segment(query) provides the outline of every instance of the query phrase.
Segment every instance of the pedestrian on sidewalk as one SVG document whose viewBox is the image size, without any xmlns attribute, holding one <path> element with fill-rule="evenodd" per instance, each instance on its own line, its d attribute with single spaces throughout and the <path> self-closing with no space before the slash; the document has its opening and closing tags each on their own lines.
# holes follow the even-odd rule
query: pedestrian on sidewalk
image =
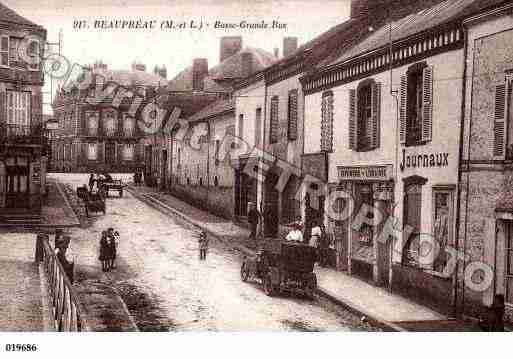
<svg viewBox="0 0 513 359">
<path fill-rule="evenodd" d="M 322 258 L 323 258 L 322 248 L 323 234 L 323 233 L 320 225 L 318 220 L 313 220 L 312 223 L 311 235 L 310 238 L 309 245 L 315 248 L 316 248 L 317 261 L 321 266 L 323 262 Z"/>
<path fill-rule="evenodd" d="M 257 230 L 261 215 L 258 211 L 256 207 L 256 203 L 250 202 L 248 206 L 249 207 L 248 218 L 248 223 L 249 221 L 251 231 L 249 239 L 252 240 L 256 240 L 257 238 Z"/>
<path fill-rule="evenodd" d="M 201 233 L 200 231 L 198 243 L 199 245 L 199 259 L 202 260 L 206 260 L 207 250 L 208 252 L 209 241 L 207 235 L 205 231 L 202 231 Z"/>
<path fill-rule="evenodd" d="M 102 265 L 102 271 L 106 272 L 110 270 L 109 266 L 110 264 L 110 251 L 107 233 L 107 231 L 102 231 L 101 235 L 99 251 L 99 260 L 101 261 Z"/>
<path fill-rule="evenodd" d="M 117 252 L 118 238 L 119 234 L 116 230 L 116 233 L 112 227 L 108 229 L 107 234 L 109 250 L 109 269 L 116 269 L 115 262 L 117 256 Z"/>
</svg>

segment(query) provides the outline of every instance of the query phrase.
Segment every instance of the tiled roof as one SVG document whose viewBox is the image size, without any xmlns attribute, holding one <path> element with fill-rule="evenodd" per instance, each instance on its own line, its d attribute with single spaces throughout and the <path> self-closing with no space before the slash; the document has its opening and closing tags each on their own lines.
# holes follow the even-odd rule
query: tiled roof
<svg viewBox="0 0 513 359">
<path fill-rule="evenodd" d="M 472 14 L 480 10 L 506 2 L 503 0 L 445 0 L 433 6 L 425 8 L 394 21 L 383 24 L 370 35 L 360 42 L 343 52 L 331 61 L 330 65 L 340 63 L 348 60 L 352 58 L 382 47 L 387 45 L 390 41 L 390 23 L 392 26 L 392 32 L 391 37 L 394 42 L 411 36 L 437 26 Z"/>
<path fill-rule="evenodd" d="M 143 71 L 135 70 L 131 71 L 127 70 L 107 70 L 99 68 L 93 69 L 93 73 L 101 75 L 105 77 L 106 81 L 113 81 L 120 85 L 128 87 L 141 85 L 142 86 L 165 86 L 167 80 L 157 75 Z"/>
<path fill-rule="evenodd" d="M 196 121 L 206 119 L 213 116 L 235 109 L 235 101 L 232 97 L 232 99 L 223 99 L 215 102 L 207 106 L 187 119 L 190 121 Z"/>
<path fill-rule="evenodd" d="M 2 22 L 13 23 L 27 26 L 36 27 L 42 28 L 42 27 L 23 17 L 17 13 L 13 10 L 9 8 L 2 3 L 0 3 L 0 21 Z"/>
<path fill-rule="evenodd" d="M 246 48 L 231 56 L 219 64 L 209 70 L 209 74 L 204 80 L 204 91 L 215 92 L 221 92 L 229 90 L 229 87 L 223 83 L 223 81 L 235 79 L 239 79 L 244 77 L 242 66 L 242 54 L 249 52 L 253 54 L 253 71 L 258 72 L 274 63 L 276 59 L 273 55 L 261 49 L 249 47 Z M 168 83 L 168 91 L 192 91 L 193 75 L 191 66 L 181 72 Z"/>
<path fill-rule="evenodd" d="M 191 116 L 209 105 L 219 100 L 219 95 L 211 93 L 193 93 L 189 92 L 183 93 L 179 93 L 167 92 L 162 89 L 159 93 L 159 104 L 171 111 L 175 107 L 179 107 L 181 111 L 180 118 L 187 118 Z"/>
</svg>

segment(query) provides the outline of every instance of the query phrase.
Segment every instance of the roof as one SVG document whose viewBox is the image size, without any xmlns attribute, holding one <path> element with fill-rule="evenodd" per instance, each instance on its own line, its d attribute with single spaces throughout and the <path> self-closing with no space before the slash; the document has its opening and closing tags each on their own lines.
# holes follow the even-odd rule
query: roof
<svg viewBox="0 0 513 359">
<path fill-rule="evenodd" d="M 37 27 L 42 28 L 41 26 L 23 17 L 17 13 L 13 10 L 9 8 L 2 3 L 0 3 L 0 21 L 33 27 Z"/>
<path fill-rule="evenodd" d="M 204 91 L 215 92 L 221 92 L 229 90 L 229 86 L 224 81 L 238 79 L 246 77 L 243 73 L 242 60 L 242 53 L 251 53 L 253 56 L 253 71 L 258 72 L 274 63 L 276 59 L 273 55 L 261 49 L 249 47 L 244 48 L 244 49 L 229 57 L 219 64 L 209 70 L 208 76 L 204 80 Z M 168 91 L 192 91 L 193 87 L 193 78 L 192 65 L 181 72 L 168 83 Z"/>
<path fill-rule="evenodd" d="M 232 97 L 231 99 L 223 99 L 215 102 L 207 106 L 187 119 L 190 121 L 197 121 L 206 119 L 211 117 L 217 115 L 230 111 L 235 110 L 235 101 Z"/>
<path fill-rule="evenodd" d="M 115 82 L 120 85 L 128 87 L 133 86 L 155 86 L 153 87 L 163 86 L 166 84 L 167 80 L 161 76 L 150 73 L 144 71 L 136 70 L 131 71 L 127 70 L 112 70 L 100 68 L 93 69 L 93 74 L 98 74 L 104 76 L 107 81 L 111 81 Z"/>
<path fill-rule="evenodd" d="M 180 108 L 180 118 L 187 118 L 191 116 L 209 105 L 219 100 L 219 95 L 214 93 L 207 93 L 201 92 L 197 93 L 189 92 L 176 93 L 171 92 L 167 92 L 162 89 L 159 93 L 159 104 L 163 107 L 171 111 L 172 111 L 174 107 Z"/>
<path fill-rule="evenodd" d="M 390 43 L 390 24 L 392 27 L 392 32 L 391 37 L 393 42 L 409 37 L 435 27 L 472 14 L 485 8 L 503 3 L 505 0 L 445 0 L 433 6 L 421 9 L 395 21 L 385 23 L 362 41 L 353 46 L 331 60 L 328 65 L 344 62 L 352 58 L 382 47 Z"/>
</svg>

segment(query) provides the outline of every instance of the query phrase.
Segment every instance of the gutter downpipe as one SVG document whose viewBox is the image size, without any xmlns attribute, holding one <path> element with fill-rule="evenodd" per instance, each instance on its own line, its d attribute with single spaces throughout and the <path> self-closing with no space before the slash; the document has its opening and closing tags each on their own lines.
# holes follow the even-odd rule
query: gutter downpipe
<svg viewBox="0 0 513 359">
<path fill-rule="evenodd" d="M 468 59 L 468 35 L 466 26 L 463 23 L 463 39 L 464 43 L 463 52 L 463 63 L 462 90 L 461 115 L 460 128 L 459 151 L 458 179 L 456 213 L 456 227 L 455 232 L 456 234 L 454 243 L 456 252 L 459 252 L 460 244 L 459 238 L 461 223 L 461 217 L 460 213 L 461 209 L 461 187 L 463 175 L 462 170 L 463 163 L 464 135 L 465 130 L 466 104 L 467 76 L 468 67 L 467 63 Z M 459 285 L 458 281 L 459 269 L 459 260 L 456 260 L 453 289 L 453 316 L 458 318 L 458 289 Z M 470 162 L 467 162 L 467 176 L 466 193 L 465 216 L 465 225 L 463 245 L 464 252 L 466 243 L 468 219 L 467 221 L 468 209 L 469 185 L 469 178 Z M 469 123 L 468 148 L 467 152 L 469 161 L 470 161 L 470 146 L 472 115 L 472 101 L 473 97 L 471 93 L 470 101 L 471 100 L 470 108 Z M 464 299 L 464 290 L 463 288 L 462 297 L 462 302 Z M 473 77 L 473 69 L 472 71 L 472 79 Z"/>
<path fill-rule="evenodd" d="M 263 72 L 264 94 L 264 105 L 263 114 L 264 112 L 262 130 L 263 131 L 262 136 L 262 151 L 266 151 L 266 134 L 267 112 L 267 102 L 268 90 L 267 81 L 264 73 Z M 261 186 L 260 211 L 262 218 L 261 224 L 262 222 L 261 228 L 264 239 L 265 237 L 265 226 L 263 212 L 264 214 L 263 202 L 264 204 L 264 184 L 266 183 L 261 181 Z M 259 178 L 264 178 L 263 169 L 259 165 Z M 258 159 L 263 161 L 263 159 Z"/>
</svg>

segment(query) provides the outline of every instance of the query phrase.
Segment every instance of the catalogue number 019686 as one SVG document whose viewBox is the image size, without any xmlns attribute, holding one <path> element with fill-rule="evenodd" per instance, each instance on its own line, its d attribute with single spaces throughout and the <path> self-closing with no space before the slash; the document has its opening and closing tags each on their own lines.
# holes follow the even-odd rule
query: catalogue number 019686
<svg viewBox="0 0 513 359">
<path fill-rule="evenodd" d="M 35 352 L 38 350 L 38 346 L 35 344 L 5 344 L 5 351 L 8 352 Z"/>
</svg>

